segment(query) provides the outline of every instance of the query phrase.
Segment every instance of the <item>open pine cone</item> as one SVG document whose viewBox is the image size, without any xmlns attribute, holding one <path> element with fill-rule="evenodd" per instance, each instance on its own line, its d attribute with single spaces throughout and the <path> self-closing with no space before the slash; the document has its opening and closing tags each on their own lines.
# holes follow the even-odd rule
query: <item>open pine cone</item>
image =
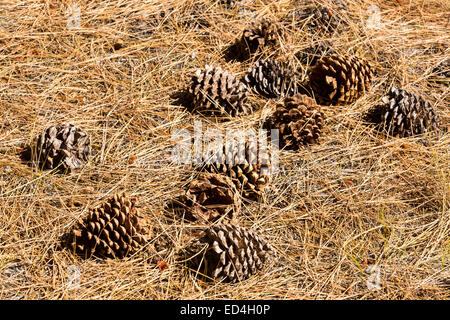
<svg viewBox="0 0 450 320">
<path fill-rule="evenodd" d="M 234 144 L 227 141 L 225 145 L 221 146 L 222 150 L 214 150 L 207 164 L 203 166 L 203 169 L 209 172 L 217 173 L 226 175 L 231 178 L 238 192 L 242 194 L 245 198 L 253 199 L 257 199 L 261 196 L 264 189 L 270 182 L 271 178 L 270 145 L 264 150 L 258 144 L 256 140 L 253 144 L 247 138 L 245 142 L 238 139 Z"/>
<path fill-rule="evenodd" d="M 288 14 L 288 25 L 291 25 L 293 21 L 295 27 L 305 29 L 310 33 L 331 33 L 348 24 L 345 18 L 345 12 L 348 10 L 347 5 L 344 0 L 336 0 L 328 1 L 326 6 L 314 3 L 306 3 L 306 7 L 304 6 L 305 2 L 302 0 L 299 4 L 300 8 L 293 11 Z"/>
<path fill-rule="evenodd" d="M 42 134 L 38 136 L 35 147 L 28 147 L 26 158 L 31 159 L 33 165 L 45 169 L 57 169 L 69 172 L 73 170 L 82 168 L 89 159 L 91 152 L 90 140 L 86 132 L 72 124 L 68 123 L 60 123 L 62 124 L 53 125 L 46 129 Z"/>
<path fill-rule="evenodd" d="M 279 43 L 279 41 L 283 34 L 280 26 L 268 18 L 262 18 L 261 20 L 255 21 L 248 25 L 244 30 L 241 39 L 241 46 L 242 54 L 247 58 L 254 54 L 260 54 L 264 47 L 268 47 L 275 48 Z"/>
<path fill-rule="evenodd" d="M 278 60 L 259 60 L 253 67 L 249 67 L 248 72 L 244 79 L 248 87 L 253 89 L 257 92 L 266 97 L 271 98 L 281 97 L 293 95 L 297 92 L 297 76 L 294 70 Z"/>
<path fill-rule="evenodd" d="M 252 110 L 251 106 L 245 103 L 247 98 L 248 90 L 245 84 L 242 82 L 231 73 L 223 70 L 219 67 L 214 67 L 210 65 L 206 65 L 204 69 L 199 69 L 193 77 L 190 89 L 190 93 L 193 99 L 193 110 L 206 115 L 224 115 L 228 114 L 232 116 L 245 115 L 250 114 Z"/>
<path fill-rule="evenodd" d="M 279 129 L 280 148 L 297 150 L 300 146 L 318 143 L 319 138 L 324 122 L 324 116 L 315 100 L 305 95 L 298 94 L 294 96 L 285 98 L 284 104 L 278 104 L 274 113 L 265 123 L 264 126 L 267 130 L 275 129 Z"/>
<path fill-rule="evenodd" d="M 233 183 L 230 178 L 223 175 L 208 173 L 201 173 L 197 178 L 190 183 L 185 194 L 169 202 L 169 206 L 174 212 L 188 220 L 203 223 L 214 222 L 223 217 L 225 217 L 231 220 L 240 212 L 240 201 Z"/>
<path fill-rule="evenodd" d="M 321 59 L 311 68 L 309 78 L 309 85 L 313 91 L 316 97 L 321 104 L 348 104 L 353 102 L 370 89 L 370 87 L 373 75 L 371 66 L 368 62 L 355 56 L 347 57 L 335 54 Z"/>
<path fill-rule="evenodd" d="M 83 219 L 79 220 L 77 225 L 71 230 L 69 243 L 69 247 L 76 253 L 86 258 L 93 256 L 116 258 L 122 258 L 134 253 L 144 244 L 149 233 L 149 226 L 147 220 L 139 216 L 135 206 L 136 202 L 136 198 L 128 199 L 124 194 L 120 196 L 116 194 L 115 196 L 97 208 L 92 209 L 90 213 Z"/>
<path fill-rule="evenodd" d="M 441 123 L 440 118 L 435 111 L 430 102 L 425 100 L 421 97 L 407 91 L 398 88 L 394 86 L 389 90 L 388 95 L 382 98 L 383 104 L 378 106 L 371 110 L 367 116 L 370 120 L 379 124 L 390 134 L 395 136 L 404 137 L 412 136 L 432 132 L 440 133 L 440 127 Z"/>
<path fill-rule="evenodd" d="M 254 231 L 242 227 L 226 224 L 212 226 L 204 231 L 204 236 L 189 249 L 191 258 L 190 263 L 192 269 L 197 270 L 208 278 L 213 279 L 217 281 L 236 282 L 242 281 L 257 273 L 275 256 L 275 252 L 268 242 Z"/>
</svg>

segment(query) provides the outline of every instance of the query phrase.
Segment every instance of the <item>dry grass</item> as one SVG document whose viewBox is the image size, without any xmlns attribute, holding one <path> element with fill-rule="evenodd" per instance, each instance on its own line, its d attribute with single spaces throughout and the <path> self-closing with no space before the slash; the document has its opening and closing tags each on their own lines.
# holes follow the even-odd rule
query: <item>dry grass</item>
<svg viewBox="0 0 450 320">
<path fill-rule="evenodd" d="M 428 98 L 441 115 L 446 127 L 450 117 L 448 80 L 434 83 L 436 65 L 449 57 L 449 3 L 445 0 L 349 1 L 349 29 L 330 35 L 308 34 L 301 24 L 293 28 L 287 17 L 296 7 L 294 1 L 242 1 L 242 10 L 230 9 L 208 0 L 86 1 L 17 1 L 5 0 L 0 8 L 0 299 L 346 299 L 450 299 L 450 273 L 449 148 L 450 136 L 447 132 L 438 140 L 425 145 L 422 138 L 392 138 L 377 132 L 363 120 L 364 113 L 377 103 L 392 83 Z M 238 224 L 254 228 L 267 236 L 280 255 L 265 271 L 239 284 L 203 283 L 176 261 L 177 253 L 190 239 L 189 232 L 194 226 L 170 220 L 163 214 L 165 201 L 177 194 L 195 173 L 190 167 L 174 165 L 167 156 L 173 148 L 170 138 L 174 129 L 192 128 L 194 119 L 201 119 L 175 104 L 172 94 L 185 88 L 194 70 L 208 63 L 217 64 L 242 76 L 251 62 L 226 61 L 223 53 L 250 20 L 264 15 L 283 22 L 289 37 L 278 52 L 265 52 L 293 60 L 297 51 L 323 39 L 329 40 L 337 51 L 357 54 L 371 60 L 377 68 L 376 80 L 370 92 L 350 106 L 325 107 L 327 118 L 325 133 L 320 145 L 280 154 L 280 170 L 261 203 L 247 202 Z M 123 261 L 81 260 L 58 247 L 59 239 L 88 209 L 121 189 L 140 198 L 141 211 L 154 219 L 155 237 L 141 252 Z M 45 127 L 61 121 L 70 121 L 89 132 L 95 153 L 85 169 L 69 175 L 57 175 L 47 171 L 37 171 L 20 160 L 17 152 Z M 261 122 L 275 103 L 252 95 L 251 102 L 264 108 L 245 118 L 222 123 L 209 122 L 209 127 L 250 127 Z M 81 8 L 81 29 L 67 29 L 66 7 L 75 3 Z M 379 29 L 366 28 L 367 8 L 374 2 L 380 7 L 382 23 Z M 381 273 L 381 290 L 369 290 L 365 282 L 372 277 L 367 271 L 370 265 L 379 266 Z M 66 285 L 71 264 L 82 269 L 80 288 L 69 290 Z M 161 272 L 157 266 L 158 261 L 166 261 L 169 267 Z M 306 74 L 306 69 L 296 61 L 296 66 Z M 205 7 L 196 11 L 197 4 Z"/>
</svg>

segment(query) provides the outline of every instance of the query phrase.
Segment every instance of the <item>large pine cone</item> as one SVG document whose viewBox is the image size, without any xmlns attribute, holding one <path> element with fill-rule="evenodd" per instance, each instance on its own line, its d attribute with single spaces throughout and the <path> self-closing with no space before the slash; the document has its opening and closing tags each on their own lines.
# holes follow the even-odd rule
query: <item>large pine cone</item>
<svg viewBox="0 0 450 320">
<path fill-rule="evenodd" d="M 275 252 L 268 242 L 253 231 L 242 227 L 225 224 L 212 226 L 204 231 L 204 236 L 190 249 L 196 255 L 190 263 L 194 269 L 211 279 L 228 282 L 237 282 L 242 281 L 257 273 L 260 270 L 275 256 Z M 206 245 L 206 251 L 202 250 Z"/>
<path fill-rule="evenodd" d="M 188 220 L 203 223 L 214 222 L 223 217 L 225 217 L 231 220 L 239 213 L 240 207 L 240 200 L 237 195 L 235 187 L 230 178 L 222 175 L 209 173 L 201 173 L 197 178 L 190 183 L 185 194 L 169 202 L 169 206 L 174 212 Z"/>
<path fill-rule="evenodd" d="M 309 84 L 314 93 L 321 104 L 330 104 L 334 103 L 341 104 L 348 104 L 353 102 L 366 92 L 370 87 L 373 75 L 371 66 L 368 62 L 355 56 L 347 57 L 334 54 L 323 58 L 316 63 L 311 69 L 309 78 Z"/>
<path fill-rule="evenodd" d="M 253 143 L 246 139 L 244 143 L 238 139 L 235 144 L 228 142 L 220 148 L 222 150 L 216 150 L 212 153 L 208 163 L 202 168 L 210 172 L 222 174 L 229 176 L 239 192 L 246 198 L 253 199 L 257 199 L 261 196 L 264 189 L 270 182 L 271 174 L 270 149 L 270 145 L 267 146 L 266 150 L 260 148 L 257 140 Z"/>
<path fill-rule="evenodd" d="M 88 136 L 84 131 L 72 124 L 68 123 L 59 124 L 51 126 L 45 130 L 46 131 L 37 137 L 36 149 L 31 152 L 32 161 L 34 165 L 46 169 L 55 169 L 57 168 L 61 171 L 69 171 L 82 168 L 89 159 L 91 152 L 90 140 Z"/>
<path fill-rule="evenodd" d="M 242 53 L 244 56 L 248 57 L 254 54 L 259 53 L 266 47 L 275 48 L 279 43 L 279 38 L 283 36 L 280 26 L 268 18 L 263 18 L 260 20 L 253 22 L 244 29 L 241 39 Z"/>
<path fill-rule="evenodd" d="M 261 60 L 256 62 L 255 67 L 249 67 L 248 72 L 245 77 L 245 81 L 249 87 L 254 89 L 255 91 L 268 98 L 274 98 L 288 96 L 295 94 L 297 91 L 297 84 L 296 82 L 297 76 L 294 70 L 278 60 Z"/>
<path fill-rule="evenodd" d="M 148 225 L 144 224 L 145 219 L 139 218 L 137 210 L 135 206 L 136 202 L 136 198 L 128 199 L 124 194 L 120 196 L 116 194 L 115 196 L 97 208 L 92 209 L 90 213 L 76 225 L 69 236 L 71 237 L 69 245 L 74 252 L 86 258 L 90 258 L 93 255 L 101 257 L 122 258 L 134 253 L 143 245 L 148 234 Z"/>
<path fill-rule="evenodd" d="M 206 65 L 204 70 L 199 69 L 193 77 L 190 89 L 193 100 L 193 110 L 208 115 L 224 115 L 228 114 L 232 116 L 251 114 L 252 111 L 251 106 L 245 104 L 247 98 L 248 90 L 245 84 L 228 71 L 224 71 L 219 67 L 214 67 L 210 65 Z"/>
<path fill-rule="evenodd" d="M 389 90 L 388 95 L 382 98 L 383 105 L 379 105 L 373 110 L 369 112 L 368 119 L 378 123 L 390 134 L 399 137 L 407 137 L 422 134 L 433 131 L 439 134 L 441 122 L 439 117 L 432 106 L 430 102 L 414 94 L 396 87 L 393 87 Z"/>
<path fill-rule="evenodd" d="M 267 130 L 274 129 L 279 129 L 280 148 L 291 149 L 295 150 L 304 145 L 318 143 L 319 138 L 324 122 L 324 116 L 316 102 L 311 98 L 305 95 L 298 94 L 294 96 L 286 98 L 283 104 L 278 104 L 274 113 L 266 122 L 264 126 Z"/>
</svg>

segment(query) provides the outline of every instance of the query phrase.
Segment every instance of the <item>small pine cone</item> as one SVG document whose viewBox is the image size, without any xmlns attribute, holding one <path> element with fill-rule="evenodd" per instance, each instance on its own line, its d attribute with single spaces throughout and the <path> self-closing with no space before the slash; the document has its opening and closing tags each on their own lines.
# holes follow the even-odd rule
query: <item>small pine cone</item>
<svg viewBox="0 0 450 320">
<path fill-rule="evenodd" d="M 294 95 L 297 91 L 297 84 L 296 82 L 297 76 L 294 70 L 286 66 L 282 62 L 275 60 L 261 60 L 256 62 L 255 67 L 250 67 L 244 79 L 248 87 L 252 88 L 257 92 L 266 97 L 270 98 L 274 98 Z"/>
<path fill-rule="evenodd" d="M 242 53 L 247 57 L 262 51 L 264 47 L 268 47 L 275 48 L 279 43 L 279 38 L 283 36 L 280 26 L 271 20 L 267 18 L 262 18 L 261 20 L 253 22 L 244 29 L 241 39 Z"/>
<path fill-rule="evenodd" d="M 239 192 L 246 198 L 253 199 L 257 199 L 261 196 L 264 189 L 270 182 L 271 174 L 270 151 L 269 147 L 262 149 L 256 140 L 253 144 L 247 140 L 245 142 L 241 141 L 235 141 L 234 145 L 228 142 L 212 154 L 208 162 L 203 169 L 209 172 L 223 174 L 229 176 Z"/>
<path fill-rule="evenodd" d="M 329 55 L 335 53 L 330 42 L 325 40 L 313 45 L 308 47 L 304 49 L 298 51 L 295 55 L 303 65 L 312 66 L 316 64 L 316 62 L 324 56 Z"/>
<path fill-rule="evenodd" d="M 263 268 L 265 264 L 270 262 L 276 254 L 271 245 L 262 237 L 253 231 L 242 227 L 226 224 L 212 226 L 204 231 L 203 237 L 190 249 L 195 256 L 190 263 L 193 269 L 197 270 L 207 277 L 216 281 L 235 282 L 242 281 L 255 274 Z"/>
<path fill-rule="evenodd" d="M 134 253 L 144 244 L 148 233 L 148 225 L 144 225 L 145 219 L 140 219 L 136 207 L 135 209 L 136 198 L 128 199 L 124 194 L 120 196 L 116 194 L 114 197 L 97 208 L 92 209 L 90 213 L 83 219 L 79 221 L 76 227 L 72 230 L 70 235 L 71 239 L 70 248 L 76 253 L 86 258 L 89 258 L 94 255 L 99 257 L 122 258 Z"/>
<path fill-rule="evenodd" d="M 211 27 L 209 20 L 207 7 L 202 4 L 194 4 L 196 5 L 186 7 L 183 13 L 180 18 L 182 24 L 190 28 L 207 28 Z"/>
<path fill-rule="evenodd" d="M 207 115 L 222 114 L 228 114 L 233 116 L 250 114 L 252 111 L 251 106 L 245 104 L 247 98 L 248 90 L 245 84 L 228 71 L 224 71 L 219 67 L 214 67 L 207 64 L 203 70 L 199 69 L 193 77 L 190 90 L 193 100 L 193 110 Z"/>
<path fill-rule="evenodd" d="M 296 9 L 288 15 L 289 19 L 290 20 L 294 19 L 294 25 L 297 27 L 301 27 L 306 26 L 307 31 L 311 33 L 324 32 L 330 33 L 335 31 L 341 27 L 348 24 L 345 20 L 343 15 L 348 9 L 346 3 L 341 0 L 337 0 L 325 6 L 310 3 L 306 8 Z"/>
<path fill-rule="evenodd" d="M 286 98 L 283 104 L 278 104 L 274 113 L 266 122 L 264 126 L 267 130 L 274 129 L 279 129 L 280 148 L 295 150 L 304 145 L 318 143 L 319 138 L 324 122 L 324 115 L 321 111 L 315 100 L 305 95 L 298 94 L 294 96 Z"/>
<path fill-rule="evenodd" d="M 387 96 L 382 98 L 383 105 L 376 106 L 374 110 L 370 111 L 368 117 L 371 121 L 379 123 L 389 134 L 400 137 L 408 137 L 434 131 L 439 135 L 441 131 L 440 127 L 441 123 L 440 118 L 429 101 L 424 100 L 423 98 L 404 90 L 394 87 L 392 87 L 389 91 Z"/>
<path fill-rule="evenodd" d="M 184 216 L 185 219 L 192 221 L 204 223 L 214 222 L 223 217 L 233 220 L 240 210 L 240 201 L 233 183 L 230 178 L 222 175 L 209 173 L 201 173 L 198 178 L 194 180 L 189 184 L 188 189 L 185 194 L 169 202 L 169 206 L 174 212 Z"/>
<path fill-rule="evenodd" d="M 70 123 L 64 123 L 51 126 L 45 130 L 45 132 L 38 136 L 35 151 L 32 157 L 33 164 L 44 169 L 54 169 L 58 168 L 61 171 L 69 171 L 82 168 L 88 160 L 91 154 L 90 139 L 84 131 Z"/>
<path fill-rule="evenodd" d="M 355 56 L 347 57 L 334 54 L 330 56 L 322 58 L 311 69 L 309 78 L 309 85 L 314 92 L 318 100 L 322 104 L 330 104 L 334 103 L 341 104 L 348 104 L 353 102 L 366 92 L 370 87 L 373 75 L 371 65 L 366 61 Z"/>
</svg>

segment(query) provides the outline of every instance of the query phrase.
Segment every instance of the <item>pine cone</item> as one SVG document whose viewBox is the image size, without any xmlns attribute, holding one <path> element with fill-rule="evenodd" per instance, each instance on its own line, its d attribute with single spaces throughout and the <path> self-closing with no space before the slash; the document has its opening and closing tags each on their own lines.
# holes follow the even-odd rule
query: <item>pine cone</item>
<svg viewBox="0 0 450 320">
<path fill-rule="evenodd" d="M 208 163 L 202 168 L 209 172 L 224 174 L 230 177 L 236 188 L 244 197 L 251 199 L 256 199 L 260 197 L 264 189 L 270 182 L 270 150 L 268 145 L 266 150 L 260 149 L 257 142 L 251 143 L 247 139 L 245 143 L 240 141 L 236 141 L 235 145 L 228 142 L 220 148 L 222 150 L 216 150 L 211 156 Z"/>
<path fill-rule="evenodd" d="M 283 104 L 278 104 L 274 113 L 266 122 L 264 126 L 267 130 L 274 129 L 279 129 L 280 148 L 291 149 L 295 150 L 304 145 L 318 143 L 319 138 L 324 122 L 324 116 L 320 109 L 313 99 L 305 95 L 298 94 L 294 96 L 286 98 Z"/>
<path fill-rule="evenodd" d="M 204 231 L 204 236 L 190 250 L 196 255 L 190 263 L 193 269 L 197 270 L 209 278 L 219 281 L 232 282 L 237 282 L 242 281 L 257 273 L 260 270 L 275 256 L 275 252 L 268 242 L 253 231 L 242 227 L 231 225 L 223 224 L 212 226 Z M 202 250 L 206 245 L 206 251 Z"/>
<path fill-rule="evenodd" d="M 253 22 L 244 29 L 240 42 L 242 46 L 242 54 L 247 58 L 254 54 L 262 51 L 264 47 L 270 47 L 275 48 L 279 43 L 279 38 L 283 36 L 281 29 L 278 24 L 267 18 L 262 18 L 261 20 Z"/>
<path fill-rule="evenodd" d="M 188 220 L 192 221 L 205 223 L 214 222 L 225 216 L 231 220 L 239 213 L 240 207 L 240 200 L 237 196 L 235 188 L 230 178 L 219 174 L 201 173 L 199 177 L 190 183 L 188 189 L 185 194 L 169 202 L 169 207 L 174 211 Z"/>
<path fill-rule="evenodd" d="M 297 87 L 296 80 L 297 76 L 294 70 L 286 66 L 282 62 L 275 60 L 260 60 L 262 61 L 257 61 L 254 67 L 250 67 L 244 79 L 248 87 L 252 88 L 257 92 L 266 97 L 271 98 L 289 96 L 295 94 L 297 91 Z"/>
<path fill-rule="evenodd" d="M 148 232 L 147 225 L 144 225 L 145 219 L 139 219 L 138 213 L 135 207 L 136 198 L 128 199 L 124 194 L 120 196 L 116 194 L 113 198 L 103 204 L 99 207 L 91 210 L 90 214 L 83 219 L 78 221 L 77 226 L 72 230 L 70 235 L 71 239 L 70 248 L 87 259 L 94 255 L 101 257 L 122 258 L 136 252 L 145 241 Z"/>
<path fill-rule="evenodd" d="M 206 65 L 204 70 L 199 69 L 193 77 L 190 89 L 193 99 L 193 110 L 207 115 L 222 114 L 228 114 L 232 116 L 251 114 L 252 111 L 251 106 L 245 104 L 247 98 L 248 90 L 245 84 L 228 71 L 224 71 L 219 67 L 215 67 Z"/>
<path fill-rule="evenodd" d="M 441 122 L 439 117 L 433 108 L 430 102 L 426 101 L 422 98 L 407 91 L 394 87 L 392 87 L 389 91 L 387 96 L 382 98 L 383 105 L 379 105 L 369 112 L 368 118 L 372 121 L 380 124 L 389 134 L 400 137 L 408 137 L 434 131 L 439 134 Z"/>
<path fill-rule="evenodd" d="M 61 171 L 69 171 L 82 168 L 88 160 L 91 153 L 90 140 L 88 136 L 84 131 L 70 123 L 64 123 L 51 126 L 45 130 L 45 132 L 38 136 L 36 146 L 31 158 L 34 165 L 46 169 L 54 169 L 58 168 Z"/>
<path fill-rule="evenodd" d="M 183 13 L 180 18 L 182 24 L 190 28 L 196 28 L 194 29 L 203 28 L 207 28 L 212 27 L 209 21 L 208 11 L 206 6 L 202 4 L 194 4 L 196 5 L 186 7 Z M 203 31 L 202 33 L 207 34 Z"/>
<path fill-rule="evenodd" d="M 373 75 L 371 66 L 368 62 L 355 56 L 348 57 L 336 55 L 331 55 L 320 60 L 313 66 L 310 72 L 310 76 L 309 85 L 314 92 L 318 101 L 322 104 L 330 104 L 334 103 L 341 104 L 348 104 L 353 102 L 366 92 L 370 87 Z"/>
<path fill-rule="evenodd" d="M 304 49 L 298 51 L 295 55 L 303 65 L 311 66 L 315 65 L 318 60 L 324 56 L 329 55 L 335 53 L 330 42 L 325 40 L 313 45 L 308 47 Z"/>
<path fill-rule="evenodd" d="M 343 14 L 348 10 L 345 2 L 340 0 L 335 0 L 334 3 L 330 3 L 326 6 L 311 3 L 305 8 L 297 9 L 289 14 L 289 20 L 294 19 L 294 25 L 297 27 L 303 27 L 306 22 L 306 29 L 311 33 L 324 32 L 328 33 L 333 32 L 342 26 L 348 25 L 347 21 L 343 18 Z"/>
</svg>

